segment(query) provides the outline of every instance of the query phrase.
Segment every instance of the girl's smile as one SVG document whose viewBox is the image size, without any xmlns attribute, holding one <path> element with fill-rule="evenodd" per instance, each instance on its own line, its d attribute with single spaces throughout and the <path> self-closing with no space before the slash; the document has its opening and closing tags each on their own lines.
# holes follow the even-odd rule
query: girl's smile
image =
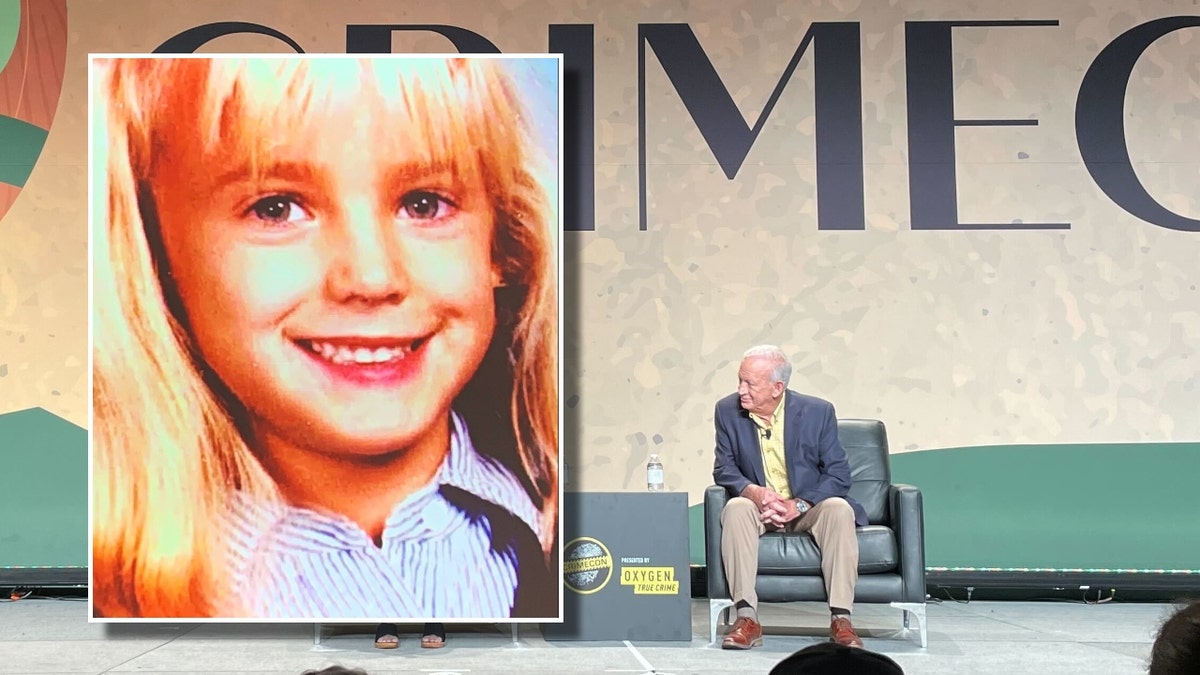
<svg viewBox="0 0 1200 675">
<path fill-rule="evenodd" d="M 425 352 L 423 348 L 429 341 L 430 335 L 414 338 L 350 336 L 324 337 L 295 340 L 298 346 L 334 379 L 342 379 L 352 384 L 362 386 L 395 386 L 418 375 Z"/>
</svg>

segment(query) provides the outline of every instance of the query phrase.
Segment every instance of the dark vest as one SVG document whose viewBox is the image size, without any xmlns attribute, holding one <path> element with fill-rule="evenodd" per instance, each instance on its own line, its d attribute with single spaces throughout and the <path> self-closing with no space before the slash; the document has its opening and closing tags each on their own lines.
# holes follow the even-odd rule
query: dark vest
<svg viewBox="0 0 1200 675">
<path fill-rule="evenodd" d="M 445 498 L 471 515 L 472 523 L 485 519 L 490 529 L 492 550 L 515 561 L 518 575 L 515 603 L 509 618 L 552 618 L 558 616 L 558 576 L 548 563 L 537 536 L 525 522 L 507 510 L 460 488 L 444 484 L 440 489 Z M 471 573 L 468 569 L 460 573 Z"/>
</svg>

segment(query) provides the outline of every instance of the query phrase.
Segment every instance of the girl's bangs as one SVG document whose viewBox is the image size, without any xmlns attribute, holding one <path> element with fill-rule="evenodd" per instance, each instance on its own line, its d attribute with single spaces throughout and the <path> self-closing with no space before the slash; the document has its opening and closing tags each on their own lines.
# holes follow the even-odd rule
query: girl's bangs
<svg viewBox="0 0 1200 675">
<path fill-rule="evenodd" d="M 518 107 L 496 69 L 503 66 L 491 60 L 461 58 L 301 59 L 187 59 L 151 61 L 161 72 L 146 73 L 158 86 L 144 86 L 142 109 L 157 111 L 144 127 L 151 130 L 150 146 L 161 149 L 181 132 L 199 135 L 191 139 L 208 159 L 245 163 L 252 167 L 269 165 L 273 154 L 281 147 L 310 147 L 317 142 L 337 142 L 337 132 L 368 125 L 372 146 L 362 150 L 386 153 L 413 164 L 451 172 L 464 178 L 482 176 L 489 184 L 497 179 L 497 167 L 489 166 L 495 158 L 510 158 L 520 149 Z"/>
</svg>

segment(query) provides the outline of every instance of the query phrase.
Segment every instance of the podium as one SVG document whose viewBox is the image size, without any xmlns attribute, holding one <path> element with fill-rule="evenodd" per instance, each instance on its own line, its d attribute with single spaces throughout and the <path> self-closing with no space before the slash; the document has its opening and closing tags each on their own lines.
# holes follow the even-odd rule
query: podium
<svg viewBox="0 0 1200 675">
<path fill-rule="evenodd" d="M 692 641 L 689 536 L 687 494 L 682 492 L 565 492 L 563 512 L 563 546 L 564 622 L 541 625 L 545 640 L 611 641 Z"/>
</svg>

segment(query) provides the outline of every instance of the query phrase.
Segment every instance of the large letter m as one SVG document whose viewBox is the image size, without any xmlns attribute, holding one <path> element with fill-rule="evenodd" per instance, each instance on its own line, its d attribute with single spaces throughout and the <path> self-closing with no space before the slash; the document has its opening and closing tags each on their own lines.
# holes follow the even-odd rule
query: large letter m
<svg viewBox="0 0 1200 675">
<path fill-rule="evenodd" d="M 863 167 L 861 62 L 859 24 L 847 22 L 812 23 L 752 127 L 747 123 L 688 24 L 639 24 L 638 37 L 640 229 L 647 230 L 646 85 L 646 48 L 649 44 L 693 121 L 728 179 L 734 179 L 810 43 L 814 45 L 815 93 L 815 128 L 818 228 L 826 230 L 865 230 Z"/>
</svg>

